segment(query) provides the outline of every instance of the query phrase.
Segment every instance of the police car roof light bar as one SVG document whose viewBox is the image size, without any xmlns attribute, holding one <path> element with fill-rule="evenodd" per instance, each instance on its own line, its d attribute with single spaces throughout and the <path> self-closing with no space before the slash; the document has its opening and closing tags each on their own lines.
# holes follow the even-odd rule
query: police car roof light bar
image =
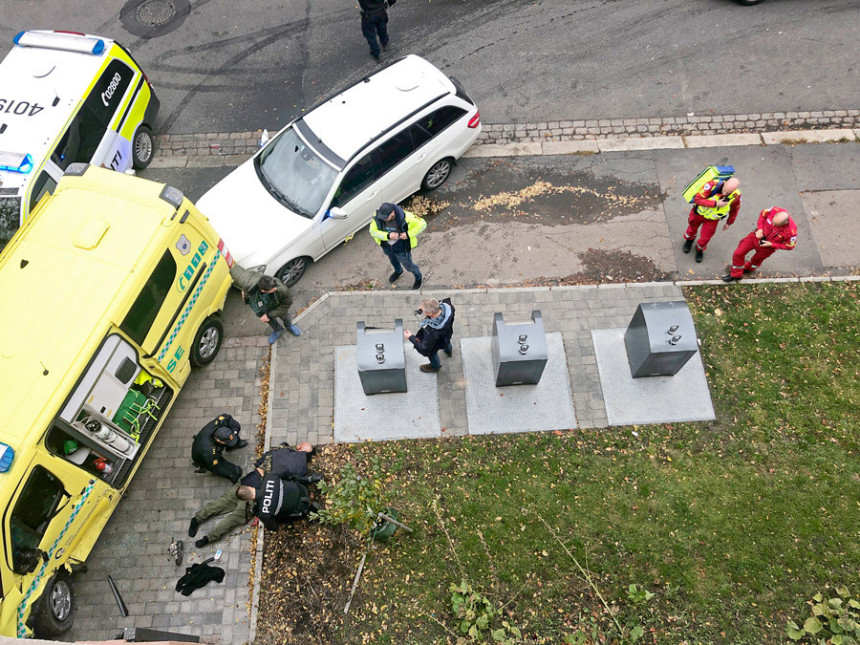
<svg viewBox="0 0 860 645">
<path fill-rule="evenodd" d="M 5 170 L 22 174 L 27 174 L 32 171 L 34 166 L 32 156 L 28 154 L 5 152 L 0 152 L 0 170 Z"/>
<path fill-rule="evenodd" d="M 87 54 L 100 55 L 105 51 L 106 45 L 103 39 L 73 32 L 33 30 L 19 32 L 13 39 L 13 43 L 18 46 L 51 49 Z"/>
</svg>

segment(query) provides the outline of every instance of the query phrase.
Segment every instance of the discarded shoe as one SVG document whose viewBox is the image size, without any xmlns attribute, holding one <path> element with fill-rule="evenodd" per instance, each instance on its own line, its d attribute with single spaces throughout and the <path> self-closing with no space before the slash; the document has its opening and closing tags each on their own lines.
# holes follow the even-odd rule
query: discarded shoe
<svg viewBox="0 0 860 645">
<path fill-rule="evenodd" d="M 684 243 L 682 249 L 683 253 L 685 253 L 685 254 L 689 253 L 692 248 L 693 244 L 695 240 L 693 239 L 687 239 Z"/>
</svg>

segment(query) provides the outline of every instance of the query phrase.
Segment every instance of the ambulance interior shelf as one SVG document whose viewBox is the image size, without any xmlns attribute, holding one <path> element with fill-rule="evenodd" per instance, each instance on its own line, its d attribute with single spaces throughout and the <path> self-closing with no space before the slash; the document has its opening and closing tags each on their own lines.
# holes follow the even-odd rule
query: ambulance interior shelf
<svg viewBox="0 0 860 645">
<path fill-rule="evenodd" d="M 162 413 L 172 397 L 172 390 L 140 367 L 135 348 L 116 333 L 107 337 L 51 428 L 45 441 L 49 450 L 108 482 L 120 486 L 131 471 L 135 458 L 148 441 Z"/>
</svg>

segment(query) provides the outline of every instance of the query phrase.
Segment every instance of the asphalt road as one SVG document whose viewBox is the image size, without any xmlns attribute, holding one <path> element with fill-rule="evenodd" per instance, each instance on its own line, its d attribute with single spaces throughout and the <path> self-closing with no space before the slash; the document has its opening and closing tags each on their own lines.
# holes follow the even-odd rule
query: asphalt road
<svg viewBox="0 0 860 645">
<path fill-rule="evenodd" d="M 771 0 L 750 8 L 725 0 L 402 0 L 390 9 L 392 42 L 388 57 L 417 53 L 460 79 L 479 103 L 485 123 L 682 115 L 690 113 L 730 114 L 855 107 L 860 97 L 860 76 L 856 43 L 860 41 L 860 0 Z M 27 27 L 80 30 L 113 37 L 128 46 L 153 81 L 163 103 L 159 126 L 163 133 L 226 132 L 277 128 L 331 92 L 375 69 L 360 33 L 357 4 L 354 0 L 195 0 L 65 0 L 61 3 L 36 0 L 6 2 L 0 20 L 0 53 L 5 53 L 14 34 Z"/>
</svg>

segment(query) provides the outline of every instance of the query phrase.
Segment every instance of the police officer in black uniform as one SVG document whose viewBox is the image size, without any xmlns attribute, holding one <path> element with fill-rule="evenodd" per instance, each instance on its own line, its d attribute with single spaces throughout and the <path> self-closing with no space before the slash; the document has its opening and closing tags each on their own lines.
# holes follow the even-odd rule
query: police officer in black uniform
<svg viewBox="0 0 860 645">
<path fill-rule="evenodd" d="M 209 471 L 218 476 L 229 479 L 234 484 L 239 481 L 242 474 L 241 468 L 223 458 L 223 452 L 245 447 L 248 442 L 239 438 L 240 424 L 230 414 L 222 414 L 205 425 L 201 431 L 194 437 L 192 448 L 192 460 L 199 472 Z"/>
<path fill-rule="evenodd" d="M 371 55 L 376 61 L 380 61 L 380 43 L 383 50 L 387 49 L 389 41 L 389 36 L 387 31 L 388 15 L 387 11 L 390 5 L 394 4 L 397 0 L 359 0 L 361 11 L 361 21 L 362 33 L 369 45 Z"/>
</svg>

